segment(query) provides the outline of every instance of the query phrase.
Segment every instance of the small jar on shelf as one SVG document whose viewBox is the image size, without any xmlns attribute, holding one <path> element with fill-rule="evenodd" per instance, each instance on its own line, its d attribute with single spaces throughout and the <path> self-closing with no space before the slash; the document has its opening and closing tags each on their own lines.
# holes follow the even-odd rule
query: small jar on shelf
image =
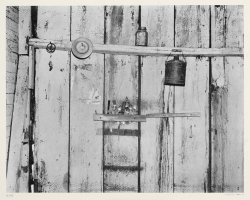
<svg viewBox="0 0 250 200">
<path fill-rule="evenodd" d="M 148 44 L 148 34 L 146 28 L 147 27 L 139 27 L 137 31 L 135 37 L 136 35 L 135 41 L 135 45 L 138 46 L 147 46 Z"/>
</svg>

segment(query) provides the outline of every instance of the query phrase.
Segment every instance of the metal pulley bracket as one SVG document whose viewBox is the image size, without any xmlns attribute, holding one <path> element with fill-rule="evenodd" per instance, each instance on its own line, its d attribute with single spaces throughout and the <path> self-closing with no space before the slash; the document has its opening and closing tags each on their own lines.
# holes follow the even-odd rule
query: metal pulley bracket
<svg viewBox="0 0 250 200">
<path fill-rule="evenodd" d="M 48 53 L 54 53 L 56 49 L 56 45 L 55 44 L 50 42 L 47 46 L 46 49 Z"/>
<path fill-rule="evenodd" d="M 79 59 L 85 59 L 89 57 L 92 53 L 93 49 L 93 45 L 91 41 L 89 39 L 82 37 L 81 37 L 77 39 L 72 42 L 72 49 L 71 49 L 74 56 L 78 58 Z"/>
</svg>

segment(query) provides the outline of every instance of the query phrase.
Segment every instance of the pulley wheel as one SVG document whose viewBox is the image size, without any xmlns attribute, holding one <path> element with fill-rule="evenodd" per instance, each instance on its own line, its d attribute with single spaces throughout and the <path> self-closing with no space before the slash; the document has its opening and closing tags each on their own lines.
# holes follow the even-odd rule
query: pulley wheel
<svg viewBox="0 0 250 200">
<path fill-rule="evenodd" d="M 88 58 L 91 54 L 93 50 L 93 46 L 92 42 L 89 39 L 81 37 L 77 39 L 72 42 L 72 51 L 73 55 L 79 59 L 84 59 Z"/>
</svg>

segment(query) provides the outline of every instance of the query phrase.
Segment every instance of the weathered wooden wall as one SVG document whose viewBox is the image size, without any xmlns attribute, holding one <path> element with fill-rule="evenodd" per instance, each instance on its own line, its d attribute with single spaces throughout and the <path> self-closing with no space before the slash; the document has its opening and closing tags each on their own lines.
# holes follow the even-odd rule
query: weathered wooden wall
<svg viewBox="0 0 250 200">
<path fill-rule="evenodd" d="M 14 103 L 15 90 L 16 80 L 17 71 L 18 59 L 18 33 L 19 11 L 18 7 L 14 6 L 7 6 L 6 9 L 6 148 L 7 146 L 6 152 L 7 158 L 8 156 L 9 140 L 11 129 L 11 124 L 13 111 Z"/>
<path fill-rule="evenodd" d="M 227 57 L 223 58 L 216 58 L 212 59 L 212 86 L 211 94 L 212 96 L 211 104 L 212 114 L 211 122 L 212 140 L 212 190 L 219 192 L 243 192 L 244 187 L 244 168 L 243 170 L 244 162 L 244 138 L 244 84 L 244 62 L 243 58 L 238 58 Z M 243 47 L 244 42 L 243 39 L 244 35 L 243 24 L 243 6 L 216 6 L 212 8 L 212 31 L 211 35 L 212 39 L 212 47 Z"/>
<path fill-rule="evenodd" d="M 147 119 L 147 122 L 142 124 L 141 153 L 142 165 L 143 169 L 141 172 L 141 180 L 142 192 L 173 192 L 173 135 L 173 118 L 167 118 L 165 119 Z M 160 57 L 142 57 L 142 102 L 141 104 L 142 114 L 152 113 L 173 112 L 174 106 L 174 86 L 164 86 L 165 68 L 165 64 L 166 58 Z M 148 46 L 174 46 L 174 6 L 158 7 L 151 7 L 142 6 L 141 15 L 141 24 L 146 27 L 149 33 L 148 40 Z"/>
<path fill-rule="evenodd" d="M 105 135 L 103 144 L 104 146 L 104 191 L 110 192 L 113 191 L 138 191 L 138 170 L 117 170 L 117 166 L 122 167 L 127 166 L 138 167 L 138 136 L 126 136 L 128 135 L 121 136 L 112 134 L 113 130 L 110 129 L 118 129 L 118 123 L 105 123 L 104 131 L 112 133 Z M 138 95 L 138 61 L 136 56 L 105 55 L 105 100 L 104 107 L 107 114 L 108 100 L 112 101 L 115 100 L 118 106 L 127 96 L 133 105 L 137 105 Z M 123 6 L 112 7 L 109 6 L 105 8 L 106 24 L 106 32 L 105 44 L 112 44 L 135 45 L 135 35 L 138 25 L 138 6 L 122 7 Z M 138 123 L 132 123 L 128 125 L 121 125 L 120 129 L 131 130 L 129 129 L 138 130 Z M 113 168 L 106 169 L 106 166 L 113 166 Z"/>
<path fill-rule="evenodd" d="M 243 58 L 231 57 L 221 58 L 193 57 L 187 58 L 186 87 L 164 86 L 165 57 L 146 57 L 93 54 L 87 60 L 79 60 L 67 52 L 57 51 L 50 55 L 44 50 L 36 50 L 35 119 L 34 129 L 35 141 L 35 172 L 39 185 L 38 190 L 42 192 L 113 192 L 117 191 L 140 192 L 243 192 L 243 120 L 243 92 Z M 37 34 L 39 38 L 51 40 L 73 40 L 81 36 L 89 38 L 96 44 L 112 44 L 135 45 L 135 32 L 140 25 L 148 28 L 148 46 L 185 47 L 207 48 L 212 47 L 243 47 L 243 6 L 140 6 L 106 6 L 102 7 L 80 6 L 70 7 L 38 7 L 38 19 Z M 135 123 L 125 124 L 118 127 L 118 123 L 109 123 L 93 122 L 92 113 L 107 113 L 108 101 L 116 100 L 117 104 L 121 103 L 126 97 L 141 109 L 138 113 L 180 112 L 197 111 L 201 113 L 201 118 L 181 118 L 149 119 L 144 123 Z M 14 120 L 16 138 L 11 139 L 14 151 L 10 154 L 12 161 L 7 178 L 9 182 L 8 192 L 26 191 L 20 188 L 20 182 L 16 172 L 20 171 L 21 154 L 17 157 L 13 156 L 21 149 L 22 132 L 20 128 L 24 125 Z M 24 88 L 27 83 L 24 78 L 27 70 L 27 57 L 18 60 L 24 67 L 20 72 L 20 85 L 16 87 L 24 96 L 15 97 L 19 103 L 15 112 L 20 116 L 26 111 L 23 107 L 26 95 Z M 20 49 L 25 49 L 25 45 L 21 44 Z M 27 19 L 21 22 L 27 25 Z M 49 68 L 49 61 L 53 66 Z"/>
<path fill-rule="evenodd" d="M 209 130 L 208 125 L 209 115 L 209 100 L 208 96 L 209 92 L 209 67 L 208 58 L 190 57 L 192 58 L 186 58 L 187 62 L 186 81 L 185 87 L 175 87 L 175 103 L 174 108 L 175 112 L 179 112 L 191 110 L 201 112 L 201 117 L 197 118 L 175 118 L 174 125 L 174 185 L 175 183 L 174 192 L 189 192 L 193 191 L 198 192 L 202 192 L 207 190 L 208 151 L 208 138 Z M 209 48 L 209 6 L 176 6 L 175 45 L 179 47 L 192 47 Z"/>
<path fill-rule="evenodd" d="M 7 73 L 6 75 L 8 78 L 8 71 L 11 70 L 11 72 L 17 76 L 16 81 L 13 88 L 14 88 L 15 94 L 7 94 L 7 103 L 11 103 L 9 97 L 13 95 L 12 103 L 14 107 L 12 118 L 12 123 L 10 123 L 11 133 L 10 138 L 7 142 L 7 181 L 6 185 L 7 191 L 12 192 L 28 192 L 28 182 L 27 149 L 28 145 L 23 143 L 25 131 L 25 125 L 27 125 L 26 117 L 27 102 L 28 98 L 27 94 L 28 90 L 28 62 L 29 58 L 28 53 L 28 47 L 26 44 L 26 37 L 30 35 L 31 13 L 31 9 L 28 5 L 27 7 L 17 8 L 13 8 L 9 11 L 10 7 L 7 7 L 7 15 L 9 15 L 11 10 L 13 11 L 13 9 L 18 10 L 17 15 L 15 21 L 18 26 L 18 31 L 11 29 L 11 33 L 16 34 L 14 39 L 10 43 L 16 45 L 16 50 L 9 51 L 10 47 L 8 41 L 8 18 L 7 21 L 7 27 L 6 31 L 7 35 L 7 64 L 6 69 Z M 5 136 L 9 136 L 9 132 L 7 131 Z M 8 59 L 9 52 L 12 57 Z M 11 118 L 7 118 L 6 122 L 8 126 L 8 120 Z M 12 21 L 13 26 L 14 21 Z M 7 109 L 8 111 L 8 104 Z"/>
<path fill-rule="evenodd" d="M 102 113 L 103 109 L 103 103 L 104 61 L 104 55 L 100 54 L 93 54 L 91 57 L 85 60 L 80 60 L 71 55 L 71 73 L 70 77 L 71 81 L 70 91 L 71 95 L 70 100 L 70 162 L 69 171 L 70 175 L 69 186 L 69 192 L 97 192 L 102 191 L 103 182 L 102 177 L 102 124 L 91 119 L 94 112 Z M 104 40 L 104 7 L 91 7 L 81 6 L 77 7 L 73 6 L 72 10 L 71 39 L 73 40 L 83 35 L 95 43 L 103 44 Z"/>
</svg>

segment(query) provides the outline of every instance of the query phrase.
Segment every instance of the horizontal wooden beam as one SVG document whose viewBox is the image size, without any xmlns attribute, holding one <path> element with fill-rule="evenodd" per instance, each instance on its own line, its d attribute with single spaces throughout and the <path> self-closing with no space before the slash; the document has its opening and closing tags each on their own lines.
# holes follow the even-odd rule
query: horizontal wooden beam
<svg viewBox="0 0 250 200">
<path fill-rule="evenodd" d="M 72 45 L 71 41 L 60 41 L 48 40 L 32 38 L 33 39 L 29 39 L 29 44 L 30 46 L 34 46 L 36 48 L 42 49 L 46 49 L 47 46 L 50 42 L 55 44 L 56 46 L 56 50 L 69 51 L 71 51 L 71 45 Z"/>
<path fill-rule="evenodd" d="M 124 55 L 128 55 L 155 56 L 160 56 L 179 55 L 183 55 L 187 57 L 197 57 L 195 56 L 213 57 L 233 56 L 244 57 L 244 48 L 198 48 L 164 47 L 147 47 L 137 46 L 117 45 L 97 44 L 93 44 L 93 53 L 114 54 Z M 51 42 L 56 45 L 56 50 L 71 51 L 71 45 L 72 45 L 71 41 L 57 41 L 37 39 L 33 38 L 29 40 L 29 45 L 33 46 L 36 48 L 40 48 L 45 49 L 47 45 Z"/>
</svg>

